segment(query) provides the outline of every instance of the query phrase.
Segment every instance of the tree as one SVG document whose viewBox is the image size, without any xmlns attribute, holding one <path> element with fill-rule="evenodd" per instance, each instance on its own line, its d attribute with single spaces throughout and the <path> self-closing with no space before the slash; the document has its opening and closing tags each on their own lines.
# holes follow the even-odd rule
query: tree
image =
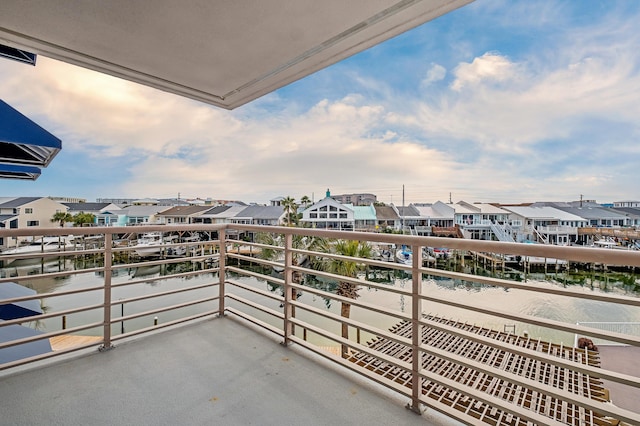
<svg viewBox="0 0 640 426">
<path fill-rule="evenodd" d="M 305 195 L 300 199 L 300 203 L 304 206 L 302 207 L 307 208 L 311 203 L 311 201 L 309 197 Z"/>
<path fill-rule="evenodd" d="M 72 217 L 72 221 L 74 222 L 74 226 L 82 227 L 86 224 L 93 224 L 95 221 L 95 215 L 90 213 L 88 213 L 80 212 Z"/>
<path fill-rule="evenodd" d="M 293 197 L 288 196 L 282 201 L 282 205 L 284 209 L 285 217 L 285 221 L 288 226 L 295 226 L 298 222 L 298 215 L 297 211 L 298 207 Z"/>
<path fill-rule="evenodd" d="M 318 251 L 356 258 L 362 258 L 367 259 L 372 257 L 372 248 L 367 242 L 363 242 L 352 240 L 339 240 L 335 242 L 328 241 L 324 246 L 320 246 Z M 364 269 L 364 264 L 358 262 L 354 260 L 348 260 L 328 258 L 319 258 L 314 263 L 314 267 L 325 271 L 331 273 L 351 278 L 356 278 L 358 273 Z M 359 285 L 353 283 L 344 281 L 339 281 L 336 291 L 337 295 L 352 299 L 356 299 L 358 296 Z M 351 304 L 343 301 L 341 304 L 341 316 L 345 318 L 350 318 Z M 342 338 L 349 339 L 348 324 L 342 323 Z M 341 352 L 343 357 L 347 357 L 348 349 L 346 345 L 341 345 Z"/>
<path fill-rule="evenodd" d="M 67 212 L 56 212 L 51 219 L 51 222 L 58 222 L 60 227 L 64 227 L 64 224 L 68 222 L 72 222 L 73 220 L 73 216 Z"/>
</svg>

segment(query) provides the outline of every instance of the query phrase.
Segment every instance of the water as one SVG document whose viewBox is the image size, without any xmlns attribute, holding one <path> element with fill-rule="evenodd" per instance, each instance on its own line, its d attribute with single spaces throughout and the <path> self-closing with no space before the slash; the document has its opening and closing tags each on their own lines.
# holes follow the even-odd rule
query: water
<svg viewBox="0 0 640 426">
<path fill-rule="evenodd" d="M 582 321 L 603 321 L 640 322 L 640 308 L 546 294 L 538 292 L 488 286 L 465 281 L 426 276 L 422 281 L 422 294 L 463 304 L 556 320 L 572 324 Z M 535 288 L 564 288 L 579 293 L 606 293 L 637 297 L 640 293 L 640 279 L 635 273 L 623 272 L 566 271 L 550 274 L 526 274 L 515 271 L 497 273 Z M 181 262 L 172 265 L 146 266 L 114 270 L 112 285 L 127 283 L 144 278 L 150 282 L 112 289 L 113 301 L 217 282 L 217 274 L 211 273 L 190 277 L 166 279 L 163 275 L 202 269 L 202 263 Z M 526 332 L 530 337 L 572 345 L 575 335 L 490 316 L 429 301 L 422 304 L 422 312 L 498 330 L 509 330 L 521 335 Z M 102 286 L 105 280 L 99 272 L 24 280 L 22 284 L 35 289 L 39 294 Z M 114 306 L 111 313 L 114 318 L 218 294 L 217 286 L 201 289 Z M 214 301 L 179 309 L 174 312 L 164 312 L 113 324 L 111 333 L 116 334 L 151 326 L 156 315 L 160 323 L 187 316 L 214 310 L 219 302 Z M 100 266 L 96 264 L 57 259 L 46 263 L 27 265 L 13 264 L 0 270 L 0 277 L 27 276 L 45 272 L 54 272 Z M 373 288 L 360 287 L 358 300 L 395 311 L 410 313 L 410 298 Z M 103 303 L 102 290 L 61 297 L 50 297 L 43 300 L 46 312 L 57 312 L 83 306 Z M 369 280 L 391 287 L 411 289 L 411 276 L 401 271 L 373 270 L 367 274 Z M 397 319 L 352 306 L 351 319 L 385 329 L 391 327 Z M 340 315 L 340 304 L 302 290 L 299 296 L 301 302 Z M 84 312 L 67 315 L 67 328 L 102 321 L 102 308 Z M 336 334 L 340 334 L 339 324 L 314 314 L 300 310 L 295 314 L 299 319 L 324 328 Z M 259 289 L 282 295 L 282 288 L 266 280 L 229 274 L 231 278 Z M 281 311 L 281 303 L 229 285 L 230 291 L 248 299 L 257 301 L 274 310 Z M 238 302 L 228 301 L 227 305 L 239 308 L 281 329 L 281 321 L 254 309 L 241 306 Z M 59 317 L 30 323 L 34 327 L 46 332 L 62 329 L 62 321 Z M 335 291 L 335 283 L 307 276 L 305 285 L 329 291 Z M 335 345 L 335 343 L 319 336 L 309 335 L 308 339 L 319 345 Z M 98 327 L 79 333 L 89 335 L 101 335 L 102 329 Z M 493 272 L 473 268 L 476 274 L 490 276 Z M 360 339 L 363 343 L 373 336 L 363 333 Z M 277 278 L 283 276 L 269 270 L 262 271 Z"/>
</svg>

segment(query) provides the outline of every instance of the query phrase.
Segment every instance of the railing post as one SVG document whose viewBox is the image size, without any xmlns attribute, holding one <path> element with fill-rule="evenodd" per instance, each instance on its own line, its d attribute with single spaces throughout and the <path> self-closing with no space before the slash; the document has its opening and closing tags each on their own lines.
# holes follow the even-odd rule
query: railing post
<svg viewBox="0 0 640 426">
<path fill-rule="evenodd" d="M 219 239 L 219 283 L 218 287 L 219 291 L 219 309 L 218 316 L 220 317 L 225 315 L 225 284 L 226 276 L 225 278 L 226 262 L 226 229 L 222 229 L 218 231 Z"/>
<path fill-rule="evenodd" d="M 293 279 L 293 272 L 291 268 L 293 263 L 292 242 L 293 241 L 292 234 L 287 233 L 285 236 L 285 248 L 284 253 L 285 257 L 284 262 L 285 266 L 284 281 L 284 326 L 283 324 L 284 338 L 283 345 L 288 346 L 290 342 L 289 339 L 293 332 L 293 328 L 290 319 L 293 315 L 291 301 L 291 289 L 290 285 Z"/>
<path fill-rule="evenodd" d="M 113 348 L 111 341 L 111 290 L 112 268 L 112 234 L 108 233 L 105 233 L 104 250 L 104 309 L 103 332 L 103 343 L 99 350 L 102 351 L 108 350 Z"/>
<path fill-rule="evenodd" d="M 419 269 L 422 265 L 422 246 L 414 244 L 412 247 L 412 333 L 412 397 L 411 402 L 407 404 L 407 408 L 418 414 L 421 414 L 420 403 L 420 398 L 422 391 L 422 380 L 419 374 L 421 367 L 421 355 L 419 347 L 421 343 L 421 328 L 419 323 L 422 314 L 421 309 L 421 301 L 420 297 L 422 282 L 422 275 Z"/>
</svg>

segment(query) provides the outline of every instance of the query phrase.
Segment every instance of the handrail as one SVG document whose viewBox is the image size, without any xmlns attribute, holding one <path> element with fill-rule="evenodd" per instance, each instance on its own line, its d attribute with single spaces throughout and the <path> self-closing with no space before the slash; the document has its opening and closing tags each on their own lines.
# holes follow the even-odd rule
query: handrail
<svg viewBox="0 0 640 426">
<path fill-rule="evenodd" d="M 604 293 L 574 291 L 559 287 L 539 287 L 530 283 L 423 266 L 422 249 L 428 247 L 444 247 L 456 250 L 564 259 L 574 262 L 626 267 L 640 267 L 640 252 L 581 247 L 566 247 L 498 241 L 488 241 L 271 226 L 230 224 L 222 225 L 193 224 L 132 227 L 59 228 L 18 230 L 0 230 L 0 237 L 52 235 L 104 235 L 104 248 L 19 256 L 28 258 L 98 256 L 97 266 L 83 269 L 0 278 L 0 282 L 26 283 L 47 278 L 80 277 L 84 274 L 99 275 L 104 285 L 91 285 L 81 289 L 57 289 L 39 294 L 0 300 L 0 304 L 55 298 L 60 300 L 89 292 L 101 291 L 101 302 L 0 323 L 0 327 L 56 318 L 101 309 L 103 318 L 67 329 L 76 332 L 101 327 L 101 348 L 112 349 L 113 341 L 214 315 L 233 315 L 283 337 L 284 345 L 297 343 L 409 397 L 409 408 L 418 412 L 425 404 L 468 423 L 470 419 L 422 393 L 422 385 L 428 381 L 441 383 L 462 395 L 492 404 L 513 415 L 538 421 L 543 417 L 550 424 L 556 420 L 473 389 L 425 369 L 424 359 L 434 356 L 522 386 L 526 386 L 587 410 L 597 411 L 628 422 L 640 424 L 640 415 L 614 406 L 600 406 L 601 402 L 574 395 L 546 384 L 541 385 L 494 366 L 438 348 L 432 341 L 422 341 L 421 330 L 431 329 L 559 368 L 574 369 L 584 375 L 602 378 L 640 389 L 640 378 L 584 364 L 573 365 L 574 361 L 427 320 L 423 316 L 424 307 L 432 303 L 541 327 L 640 346 L 639 337 L 506 310 L 502 307 L 473 305 L 425 291 L 426 276 L 438 277 L 580 300 L 588 300 L 621 306 L 640 307 L 640 298 Z M 203 253 L 191 257 L 157 260 L 129 259 L 136 246 L 114 247 L 111 239 L 123 232 L 171 232 L 194 231 L 217 233 L 217 240 L 186 243 Z M 413 253 L 412 264 L 405 265 L 293 247 L 295 235 L 303 236 L 411 246 Z M 323 271 L 294 263 L 294 257 L 317 258 L 410 274 L 405 288 L 390 286 L 352 275 L 345 276 L 336 271 Z M 394 298 L 407 299 L 401 311 L 366 300 L 352 299 L 323 287 L 315 288 L 300 280 L 304 278 L 356 286 Z M 357 366 L 354 354 L 369 357 L 405 372 L 408 378 L 403 386 Z M 128 269 L 144 267 L 165 268 L 191 261 L 190 268 L 147 277 L 124 277 Z M 259 233 L 282 234 L 281 246 L 230 239 L 229 235 Z M 355 317 L 316 307 L 306 299 L 298 299 L 302 293 L 325 300 L 334 307 L 348 305 Z M 370 341 L 411 348 L 409 358 L 396 358 L 392 353 L 361 342 L 361 334 Z M 179 316 L 151 326 L 130 325 L 133 329 L 125 333 L 124 325 L 166 311 Z M 342 348 L 341 355 L 327 355 L 313 343 L 312 339 L 325 339 Z M 0 349 L 64 334 L 62 329 L 0 345 Z M 284 262 L 254 257 L 264 248 L 284 252 Z M 412 331 L 410 337 L 399 336 L 387 328 L 406 321 Z M 266 281 L 282 288 L 282 297 L 258 286 Z M 264 272 L 274 267 L 284 267 L 283 276 L 270 276 Z M 218 253 L 205 254 L 204 243 L 217 246 Z M 251 247 L 251 254 L 230 248 L 236 244 Z M 173 283 L 174 287 L 153 287 L 159 281 Z M 21 365 L 19 361 L 0 365 L 0 369 Z M 217 267 L 206 267 L 204 261 L 217 261 Z M 383 325 L 367 322 L 374 315 Z M 127 294 L 122 292 L 141 288 L 140 293 Z M 16 262 L 16 254 L 3 257 Z M 121 315 L 114 315 L 114 308 L 122 309 Z M 196 313 L 181 310 L 198 307 Z M 187 285 L 186 279 L 199 280 Z M 120 333 L 116 332 L 117 325 L 123 325 Z M 134 308 L 139 303 L 150 305 Z M 591 354 L 584 351 L 585 360 Z"/>
</svg>

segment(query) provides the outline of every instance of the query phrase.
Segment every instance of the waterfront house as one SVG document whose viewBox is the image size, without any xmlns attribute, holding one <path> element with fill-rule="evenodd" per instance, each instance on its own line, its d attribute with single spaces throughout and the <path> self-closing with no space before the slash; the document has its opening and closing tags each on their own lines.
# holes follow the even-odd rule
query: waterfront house
<svg viewBox="0 0 640 426">
<path fill-rule="evenodd" d="M 51 219 L 57 212 L 66 212 L 69 208 L 63 204 L 46 197 L 6 197 L 0 199 L 0 228 L 17 229 L 30 228 L 47 228 L 59 226 L 57 223 L 52 223 Z M 11 240 L 0 239 L 0 248 L 14 247 L 26 239 L 11 237 Z"/>
<path fill-rule="evenodd" d="M 521 205 L 516 206 L 504 205 L 500 205 L 501 208 L 510 212 L 510 222 L 511 226 L 515 232 L 515 241 L 521 242 L 526 240 L 549 244 L 566 245 L 578 240 L 578 228 L 587 226 L 588 221 L 581 217 L 550 206 L 533 206 L 529 205 L 525 206 Z"/>
<path fill-rule="evenodd" d="M 162 222 L 157 215 L 162 212 L 172 208 L 168 206 L 152 205 L 133 205 L 119 211 L 117 225 L 120 226 L 128 226 L 146 224 L 158 224 Z"/>
<path fill-rule="evenodd" d="M 399 231 L 401 228 L 401 222 L 397 210 L 392 207 L 394 206 L 378 205 L 374 205 L 376 216 L 376 229 L 381 232 L 388 230 Z"/>
<path fill-rule="evenodd" d="M 432 227 L 448 228 L 454 226 L 455 213 L 455 209 L 448 205 L 438 200 L 436 203 L 415 203 L 411 205 L 418 211 L 420 216 L 426 220 L 426 227 Z"/>
<path fill-rule="evenodd" d="M 157 217 L 162 224 L 183 224 L 200 223 L 196 218 L 211 208 L 209 206 L 176 206 L 158 213 Z"/>
<path fill-rule="evenodd" d="M 194 219 L 199 222 L 203 223 L 220 224 L 233 223 L 233 218 L 246 208 L 246 206 L 233 205 L 221 205 L 209 209 Z"/>
<path fill-rule="evenodd" d="M 627 224 L 629 227 L 633 227 L 637 228 L 640 227 L 640 207 L 636 208 L 632 207 L 613 207 L 612 209 L 617 212 L 623 214 L 627 217 Z"/>
<path fill-rule="evenodd" d="M 283 224 L 285 214 L 282 206 L 257 206 L 249 206 L 244 208 L 233 217 L 230 218 L 231 223 L 261 225 L 268 225 L 275 226 Z"/>
<path fill-rule="evenodd" d="M 369 232 L 375 232 L 376 230 L 377 217 L 376 216 L 376 210 L 372 204 L 366 205 L 359 205 L 345 204 L 346 207 L 354 211 L 354 230 L 358 231 Z"/>
<path fill-rule="evenodd" d="M 327 190 L 327 196 L 303 211 L 301 222 L 313 228 L 343 230 L 353 230 L 355 226 L 354 210 L 334 200 Z"/>
<path fill-rule="evenodd" d="M 68 213 L 72 215 L 83 213 L 93 214 L 95 218 L 94 224 L 101 226 L 106 226 L 118 224 L 119 212 L 123 209 L 114 203 L 100 202 L 83 202 L 79 203 L 71 202 L 61 202 L 68 207 Z"/>
<path fill-rule="evenodd" d="M 627 226 L 628 220 L 625 215 L 610 208 L 603 207 L 596 203 L 574 202 L 551 202 L 549 203 L 534 203 L 533 206 L 542 205 L 548 205 L 563 211 L 568 212 L 581 217 L 587 221 L 587 226 L 596 227 L 622 227 Z"/>
<path fill-rule="evenodd" d="M 487 203 L 469 203 L 464 201 L 460 201 L 454 204 L 447 204 L 450 208 L 454 209 L 454 224 L 461 228 L 465 238 L 484 240 L 515 241 L 512 230 L 509 223 L 509 212 L 495 205 Z"/>
</svg>

